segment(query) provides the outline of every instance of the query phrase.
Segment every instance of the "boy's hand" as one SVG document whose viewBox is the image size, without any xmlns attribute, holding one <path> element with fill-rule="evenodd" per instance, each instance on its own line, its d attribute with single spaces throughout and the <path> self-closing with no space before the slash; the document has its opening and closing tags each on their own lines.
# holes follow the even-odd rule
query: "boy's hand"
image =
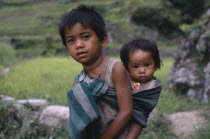
<svg viewBox="0 0 210 139">
<path fill-rule="evenodd" d="M 132 82 L 132 90 L 137 91 L 135 90 L 140 90 L 141 88 L 141 84 L 136 82 Z"/>
<path fill-rule="evenodd" d="M 73 87 L 77 85 L 77 83 L 75 81 L 73 84 Z"/>
</svg>

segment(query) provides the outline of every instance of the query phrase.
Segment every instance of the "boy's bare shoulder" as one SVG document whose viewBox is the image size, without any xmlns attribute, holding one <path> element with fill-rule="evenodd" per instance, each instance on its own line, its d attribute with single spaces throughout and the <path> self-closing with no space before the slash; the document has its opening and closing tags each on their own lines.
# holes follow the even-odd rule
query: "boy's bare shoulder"
<svg viewBox="0 0 210 139">
<path fill-rule="evenodd" d="M 118 61 L 114 64 L 113 68 L 113 72 L 115 70 L 120 70 L 124 71 L 125 69 L 124 64 L 123 66 L 122 62 Z"/>
<path fill-rule="evenodd" d="M 117 61 L 113 67 L 113 74 L 120 75 L 126 75 L 127 73 L 127 72 L 123 64 L 119 61 L 118 62 Z"/>
</svg>

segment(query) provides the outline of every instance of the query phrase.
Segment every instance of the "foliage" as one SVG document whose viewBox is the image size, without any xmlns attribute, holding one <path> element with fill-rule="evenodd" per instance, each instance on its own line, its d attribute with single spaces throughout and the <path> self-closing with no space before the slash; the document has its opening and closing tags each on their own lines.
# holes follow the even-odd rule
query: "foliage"
<svg viewBox="0 0 210 139">
<path fill-rule="evenodd" d="M 30 129 L 27 130 L 24 135 L 22 135 L 20 134 L 22 121 L 21 121 L 15 116 L 15 112 L 13 107 L 13 103 L 5 103 L 4 105 L 0 105 L 0 139 L 38 139 L 36 138 L 43 139 L 49 138 L 54 139 L 62 139 L 67 137 L 68 135 L 69 134 L 65 132 L 60 130 L 61 129 L 54 128 L 54 134 L 50 136 L 46 135 L 46 134 L 43 128 L 40 128 L 40 127 L 37 120 L 34 120 L 30 121 Z"/>
<path fill-rule="evenodd" d="M 152 139 L 156 138 L 156 139 L 160 138 L 162 139 L 175 138 L 175 136 L 169 129 L 169 124 L 168 124 L 166 119 L 163 114 L 159 113 L 161 114 L 159 114 L 153 119 L 148 121 L 148 124 L 146 128 L 142 130 L 142 132 L 139 138 L 142 139 Z"/>
<path fill-rule="evenodd" d="M 182 17 L 183 23 L 191 24 L 195 18 L 197 18 L 201 16 L 201 15 L 204 11 L 205 0 L 198 0 L 200 1 L 196 0 L 167 0 L 171 2 L 174 7 L 175 8 L 179 9 L 181 11 L 181 15 Z"/>
<path fill-rule="evenodd" d="M 205 127 L 201 128 L 197 130 L 196 131 L 192 136 L 192 139 L 205 139 L 210 137 L 210 131 L 209 133 L 210 129 L 210 121 L 208 121 L 208 125 Z M 207 108 L 204 108 L 203 114 L 205 118 L 206 119 L 210 119 L 210 108 L 209 107 L 205 107 Z"/>
<path fill-rule="evenodd" d="M 176 11 L 170 9 L 170 12 L 165 9 L 161 8 L 152 8 L 142 7 L 138 7 L 134 12 L 132 16 L 132 20 L 135 24 L 139 25 L 143 25 L 151 28 L 156 29 L 161 33 L 165 35 L 169 35 L 175 32 L 178 33 L 180 33 L 180 30 L 175 21 L 172 16 L 177 16 L 177 15 Z M 179 21 L 179 20 L 180 19 L 176 20 Z"/>
<path fill-rule="evenodd" d="M 0 132 L 1 130 L 0 134 L 0 138 L 2 139 L 7 138 L 12 138 L 16 136 L 17 135 L 18 135 L 19 130 L 21 126 L 21 121 L 18 121 L 14 116 L 14 111 L 15 110 L 11 109 L 12 104 L 8 103 L 9 104 L 0 105 Z"/>
<path fill-rule="evenodd" d="M 209 126 L 198 129 L 192 136 L 192 139 L 206 139 L 210 137 L 210 131 L 209 133 L 210 129 L 210 124 Z"/>
<path fill-rule="evenodd" d="M 0 60 L 1 66 L 5 67 L 8 66 L 12 65 L 14 63 L 15 59 L 15 52 L 11 46 L 9 44 L 5 43 L 0 43 Z"/>
</svg>

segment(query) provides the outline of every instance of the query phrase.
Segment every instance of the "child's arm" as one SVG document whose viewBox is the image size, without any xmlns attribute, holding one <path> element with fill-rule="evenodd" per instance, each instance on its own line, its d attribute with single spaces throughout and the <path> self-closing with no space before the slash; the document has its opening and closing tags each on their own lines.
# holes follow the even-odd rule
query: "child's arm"
<svg viewBox="0 0 210 139">
<path fill-rule="evenodd" d="M 131 126 L 129 129 L 128 134 L 126 137 L 126 139 L 137 139 L 140 134 L 142 130 L 142 127 L 138 124 L 136 122 L 132 121 Z"/>
<path fill-rule="evenodd" d="M 113 68 L 112 75 L 113 80 L 115 85 L 117 101 L 118 103 L 119 112 L 111 124 L 102 136 L 101 139 L 112 139 L 116 138 L 116 136 L 120 134 L 123 129 L 125 128 L 126 124 L 130 121 L 132 112 L 132 99 L 131 86 L 128 74 L 124 67 L 121 63 L 117 62 L 114 66 Z"/>
</svg>

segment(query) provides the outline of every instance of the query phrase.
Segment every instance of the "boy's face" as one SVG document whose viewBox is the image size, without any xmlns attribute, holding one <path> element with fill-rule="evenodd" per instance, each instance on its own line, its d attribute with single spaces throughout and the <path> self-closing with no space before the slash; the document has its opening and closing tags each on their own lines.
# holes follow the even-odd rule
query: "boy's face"
<svg viewBox="0 0 210 139">
<path fill-rule="evenodd" d="M 80 24 L 81 23 L 75 23 L 71 28 L 67 28 L 66 33 L 65 31 L 66 44 L 68 49 L 68 53 L 72 56 L 72 58 L 83 65 L 89 65 L 95 62 L 102 54 L 102 49 L 105 45 L 106 47 L 107 38 L 105 34 L 105 39 L 102 41 L 100 41 L 97 35 L 89 26 L 85 27 Z"/>
<path fill-rule="evenodd" d="M 130 52 L 128 66 L 128 71 L 130 75 L 132 80 L 135 82 L 144 83 L 150 81 L 152 79 L 153 75 L 156 70 L 155 63 L 153 59 L 152 54 L 149 52 L 143 51 L 140 49 L 136 49 L 136 50 L 131 53 Z"/>
</svg>

